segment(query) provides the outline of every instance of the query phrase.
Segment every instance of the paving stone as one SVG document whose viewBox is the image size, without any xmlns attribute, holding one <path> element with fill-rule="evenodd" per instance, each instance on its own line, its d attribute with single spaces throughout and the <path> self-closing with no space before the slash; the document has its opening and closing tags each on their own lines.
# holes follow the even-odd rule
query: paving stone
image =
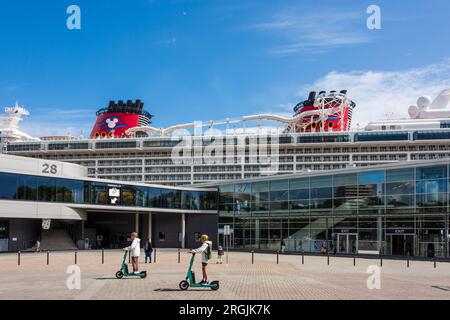
<svg viewBox="0 0 450 320">
<path fill-rule="evenodd" d="M 200 288 L 193 288 L 187 291 L 180 291 L 177 284 L 185 277 L 190 255 L 182 251 L 182 260 L 179 265 L 177 249 L 157 249 L 157 263 L 145 264 L 141 256 L 140 268 L 148 272 L 147 279 L 131 278 L 118 280 L 114 276 L 122 261 L 123 251 L 115 250 L 105 252 L 105 263 L 101 264 L 101 251 L 78 251 L 78 265 L 81 271 L 81 290 L 68 290 L 66 282 L 70 275 L 66 273 L 67 267 L 74 264 L 74 252 L 50 252 L 50 265 L 46 265 L 46 253 L 21 253 L 21 266 L 17 266 L 17 254 L 0 254 L 0 299 L 181 299 L 235 299 L 239 300 L 252 299 L 272 299 L 281 300 L 304 299 L 312 300 L 325 299 L 450 299 L 450 263 L 439 262 L 436 269 L 430 261 L 410 261 L 410 268 L 406 268 L 406 261 L 401 261 L 384 259 L 381 271 L 381 289 L 368 289 L 366 283 L 369 276 L 366 269 L 372 265 L 379 266 L 379 260 L 358 258 L 354 267 L 352 258 L 330 257 L 330 266 L 325 256 L 306 256 L 304 266 L 301 262 L 301 256 L 287 255 L 280 255 L 280 262 L 276 265 L 276 254 L 255 254 L 255 264 L 251 264 L 251 253 L 231 252 L 229 256 L 229 264 L 215 265 L 214 258 L 208 268 L 210 280 L 220 280 L 220 289 L 216 291 Z M 197 258 L 194 269 L 197 279 L 201 279 L 201 265 Z"/>
</svg>

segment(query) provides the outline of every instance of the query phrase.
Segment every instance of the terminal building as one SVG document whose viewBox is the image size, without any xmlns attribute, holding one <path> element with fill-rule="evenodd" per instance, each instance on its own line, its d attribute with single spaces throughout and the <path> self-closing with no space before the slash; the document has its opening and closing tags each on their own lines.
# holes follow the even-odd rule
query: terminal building
<svg viewBox="0 0 450 320">
<path fill-rule="evenodd" d="M 449 257 L 449 160 L 430 162 L 404 162 L 368 168 L 344 169 L 326 172 L 313 172 L 291 175 L 250 179 L 218 185 L 220 194 L 219 215 L 219 231 L 226 225 L 230 225 L 234 247 L 248 249 L 279 250 L 282 240 L 288 251 L 305 252 L 332 252 L 338 254 L 381 254 L 398 256 Z"/>
<path fill-rule="evenodd" d="M 241 250 L 279 250 L 283 241 L 287 251 L 319 253 L 324 250 L 338 254 L 379 254 L 398 256 L 449 257 L 449 181 L 450 160 L 405 162 L 366 168 L 356 168 L 278 176 L 177 187 L 120 182 L 86 177 L 86 168 L 74 164 L 5 155 L 0 155 L 0 250 L 5 251 L 32 249 L 37 239 L 41 239 L 42 249 L 69 249 L 88 238 L 91 248 L 119 248 L 127 245 L 130 231 L 138 230 L 142 239 L 151 238 L 155 247 L 195 247 L 201 233 L 209 234 L 215 245 L 224 243 L 224 226 L 230 225 L 231 248 Z"/>
<path fill-rule="evenodd" d="M 39 238 L 42 249 L 73 249 L 86 246 L 84 241 L 88 238 L 89 248 L 121 248 L 128 244 L 130 232 L 138 231 L 143 242 L 148 238 L 152 239 L 155 247 L 195 247 L 199 234 L 206 233 L 215 238 L 217 233 L 217 188 L 177 187 L 131 183 L 88 178 L 86 168 L 75 164 L 5 155 L 0 155 L 0 251 L 12 251 L 32 249 Z"/>
</svg>

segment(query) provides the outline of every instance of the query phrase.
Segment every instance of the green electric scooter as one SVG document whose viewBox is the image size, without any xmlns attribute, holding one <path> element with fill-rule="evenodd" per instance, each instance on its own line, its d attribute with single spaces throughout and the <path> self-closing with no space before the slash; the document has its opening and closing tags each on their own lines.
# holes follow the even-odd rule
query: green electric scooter
<svg viewBox="0 0 450 320">
<path fill-rule="evenodd" d="M 218 290 L 219 288 L 219 281 L 213 281 L 210 283 L 203 284 L 197 283 L 195 281 L 195 274 L 192 270 L 193 263 L 195 258 L 195 253 L 192 253 L 192 256 L 190 260 L 189 266 L 185 280 L 182 280 L 179 284 L 179 288 L 182 290 L 186 290 L 190 287 L 198 287 L 209 288 L 213 290 Z"/>
<path fill-rule="evenodd" d="M 128 270 L 128 266 L 126 262 L 126 259 L 128 251 L 125 251 L 121 268 L 119 271 L 117 271 L 115 275 L 117 279 L 121 279 L 125 276 L 126 277 L 139 277 L 143 279 L 146 278 L 147 274 L 146 270 L 136 274 L 134 273 L 129 273 Z"/>
</svg>

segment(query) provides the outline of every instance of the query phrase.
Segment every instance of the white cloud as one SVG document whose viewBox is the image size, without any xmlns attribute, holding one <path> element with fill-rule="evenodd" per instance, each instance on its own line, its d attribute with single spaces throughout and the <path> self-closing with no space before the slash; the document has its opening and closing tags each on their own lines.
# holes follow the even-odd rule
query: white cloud
<svg viewBox="0 0 450 320">
<path fill-rule="evenodd" d="M 68 115 L 78 116 L 83 117 L 91 116 L 95 113 L 94 109 L 87 108 L 85 109 L 66 109 L 63 107 L 59 107 L 61 108 L 41 108 L 35 109 L 33 113 L 38 114 L 50 114 L 57 117 L 62 117 Z"/>
<path fill-rule="evenodd" d="M 177 41 L 177 38 L 174 36 L 173 35 L 170 39 L 157 42 L 156 44 L 159 45 L 176 45 Z"/>
<path fill-rule="evenodd" d="M 6 85 L 8 86 L 3 86 L 2 89 L 3 91 L 8 92 L 12 92 L 17 90 L 18 88 L 17 86 L 11 85 Z"/>
<path fill-rule="evenodd" d="M 70 134 L 78 137 L 82 131 L 85 136 L 89 135 L 91 126 L 94 124 L 95 118 L 95 109 L 66 109 L 61 107 L 59 108 L 37 108 L 32 110 L 29 117 L 25 117 L 21 123 L 19 129 L 35 137 Z"/>
<path fill-rule="evenodd" d="M 287 11 L 276 13 L 269 22 L 253 24 L 248 28 L 265 32 L 271 32 L 285 43 L 274 46 L 266 51 L 270 54 L 277 56 L 284 56 L 297 53 L 317 53 L 324 52 L 332 48 L 369 42 L 365 27 L 365 12 L 352 12 L 326 11 L 310 13 L 298 8 Z"/>
<path fill-rule="evenodd" d="M 357 104 L 353 114 L 352 127 L 356 127 L 357 122 L 362 126 L 373 120 L 377 120 L 385 118 L 389 115 L 400 117 L 408 117 L 407 111 L 409 106 L 415 103 L 418 97 L 424 95 L 428 95 L 433 98 L 437 96 L 442 89 L 450 88 L 450 59 L 446 59 L 439 63 L 428 65 L 423 67 L 399 71 L 362 71 L 340 72 L 333 71 L 313 83 L 301 87 L 298 94 L 304 96 L 308 91 L 333 90 L 347 89 L 349 97 Z"/>
<path fill-rule="evenodd" d="M 79 128 L 62 124 L 47 124 L 49 125 L 42 124 L 26 123 L 26 119 L 22 126 L 21 124 L 19 129 L 24 132 L 34 137 L 40 137 L 56 135 L 64 135 L 69 134 L 78 137 L 83 131 L 83 136 L 86 138 L 90 133 L 87 128 Z"/>
</svg>

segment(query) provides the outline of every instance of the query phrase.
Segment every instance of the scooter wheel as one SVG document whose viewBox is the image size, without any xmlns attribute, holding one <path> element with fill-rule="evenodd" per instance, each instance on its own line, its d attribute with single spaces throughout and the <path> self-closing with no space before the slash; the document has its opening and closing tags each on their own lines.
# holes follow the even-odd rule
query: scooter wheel
<svg viewBox="0 0 450 320">
<path fill-rule="evenodd" d="M 144 279 L 147 277 L 147 272 L 145 271 L 144 270 L 141 274 L 141 278 Z"/>
<path fill-rule="evenodd" d="M 115 275 L 117 279 L 122 279 L 124 275 L 122 271 L 117 271 Z"/>
<path fill-rule="evenodd" d="M 184 280 L 179 283 L 179 288 L 182 290 L 187 290 L 189 287 L 189 285 L 188 281 Z"/>
<path fill-rule="evenodd" d="M 211 289 L 215 291 L 219 289 L 219 281 L 213 281 L 210 283 Z"/>
</svg>

